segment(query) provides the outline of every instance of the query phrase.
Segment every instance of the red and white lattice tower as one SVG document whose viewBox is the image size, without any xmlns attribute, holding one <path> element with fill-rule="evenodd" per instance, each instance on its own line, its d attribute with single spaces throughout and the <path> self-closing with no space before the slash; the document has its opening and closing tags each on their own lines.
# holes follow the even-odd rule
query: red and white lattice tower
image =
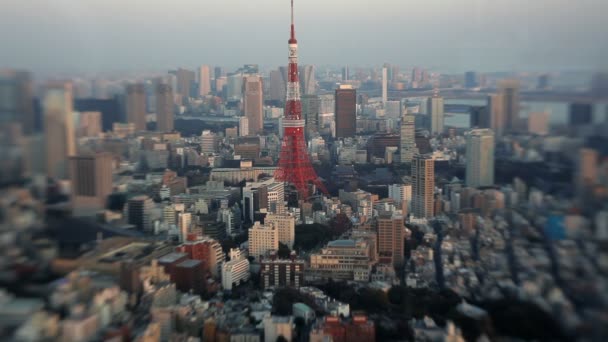
<svg viewBox="0 0 608 342">
<path fill-rule="evenodd" d="M 320 180 L 312 166 L 307 149 L 306 142 L 304 134 L 305 122 L 302 117 L 302 106 L 300 98 L 300 87 L 298 71 L 297 42 L 295 35 L 295 31 L 293 11 L 293 0 L 291 0 L 291 34 L 288 43 L 289 48 L 288 55 L 289 60 L 288 71 L 288 79 L 285 111 L 283 120 L 284 134 L 279 158 L 278 167 L 274 174 L 275 179 L 292 184 L 297 190 L 301 198 L 306 199 L 310 194 L 309 184 L 313 184 L 322 191 L 326 193 L 325 187 Z"/>
</svg>

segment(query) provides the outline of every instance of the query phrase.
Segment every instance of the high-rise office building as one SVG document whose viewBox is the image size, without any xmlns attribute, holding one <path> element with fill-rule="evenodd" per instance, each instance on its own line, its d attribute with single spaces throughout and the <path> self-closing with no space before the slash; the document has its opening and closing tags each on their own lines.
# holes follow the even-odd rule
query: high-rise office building
<svg viewBox="0 0 608 342">
<path fill-rule="evenodd" d="M 265 217 L 264 224 L 267 225 L 274 225 L 275 228 L 278 229 L 278 236 L 279 242 L 285 244 L 292 250 L 295 239 L 295 216 L 292 214 L 269 214 Z"/>
<path fill-rule="evenodd" d="M 127 222 L 135 226 L 137 230 L 149 232 L 152 231 L 153 227 L 152 212 L 154 208 L 153 200 L 150 197 L 143 195 L 132 198 L 128 200 L 126 206 L 125 205 L 126 210 Z"/>
<path fill-rule="evenodd" d="M 340 85 L 338 89 L 335 90 L 335 114 L 336 136 L 338 138 L 354 137 L 356 133 L 356 89 L 349 85 Z"/>
<path fill-rule="evenodd" d="M 430 130 L 431 134 L 439 134 L 443 133 L 444 127 L 444 101 L 442 97 L 436 94 L 427 99 L 427 115 L 430 120 Z"/>
<path fill-rule="evenodd" d="M 520 86 L 518 80 L 504 80 L 499 83 L 499 93 L 502 97 L 503 105 L 503 112 L 504 116 L 505 128 L 508 131 L 513 131 L 518 129 L 519 121 L 520 100 L 519 91 Z"/>
<path fill-rule="evenodd" d="M 146 93 L 144 84 L 137 83 L 135 84 L 129 84 L 126 89 L 127 95 L 126 101 L 127 103 L 126 109 L 127 119 L 127 123 L 133 123 L 136 131 L 146 131 Z"/>
<path fill-rule="evenodd" d="M 305 95 L 301 97 L 302 109 L 302 113 L 304 117 L 305 123 L 305 133 L 308 138 L 312 137 L 315 133 L 319 132 L 319 120 L 321 105 L 321 100 L 319 96 L 315 95 Z"/>
<path fill-rule="evenodd" d="M 113 159 L 111 153 L 98 153 L 90 155 L 81 155 L 70 157 L 70 175 L 72 194 L 72 206 L 76 212 L 89 213 L 93 211 L 105 209 L 107 197 L 112 193 L 112 165 Z"/>
<path fill-rule="evenodd" d="M 382 99 L 383 103 L 386 103 L 388 98 L 387 99 L 388 85 L 388 69 L 386 66 L 382 68 Z"/>
<path fill-rule="evenodd" d="M 478 85 L 476 72 L 472 71 L 468 71 L 466 72 L 465 73 L 465 87 L 470 89 L 472 88 L 476 88 Z"/>
<path fill-rule="evenodd" d="M 494 134 L 492 130 L 488 129 L 475 129 L 466 133 L 466 186 L 474 188 L 484 186 L 490 186 L 494 184 Z"/>
<path fill-rule="evenodd" d="M 33 97 L 33 84 L 30 72 L 9 70 L 0 72 L 0 123 L 6 121 L 21 122 L 22 132 L 27 135 L 33 133 L 36 129 L 36 124 Z"/>
<path fill-rule="evenodd" d="M 183 98 L 187 98 L 193 96 L 192 91 L 194 83 L 195 85 L 196 73 L 190 70 L 179 68 L 175 73 L 177 80 L 177 88 L 176 90 L 178 94 L 182 95 Z"/>
<path fill-rule="evenodd" d="M 394 265 L 402 264 L 404 259 L 404 242 L 405 234 L 404 217 L 393 213 L 392 215 L 381 215 L 378 219 L 378 251 L 380 262 L 390 263 Z"/>
<path fill-rule="evenodd" d="M 244 80 L 243 91 L 243 108 L 245 117 L 247 117 L 249 122 L 249 134 L 258 134 L 263 132 L 263 89 L 262 78 L 259 76 L 246 76 Z"/>
<path fill-rule="evenodd" d="M 242 99 L 244 82 L 244 75 L 240 72 L 232 74 L 229 74 L 227 78 L 227 90 L 226 94 L 227 100 L 232 101 L 237 101 Z"/>
<path fill-rule="evenodd" d="M 74 123 L 72 84 L 69 82 L 52 82 L 47 85 L 44 100 L 44 128 L 46 140 L 47 175 L 53 178 L 68 179 L 68 158 L 76 154 Z"/>
<path fill-rule="evenodd" d="M 164 132 L 170 132 L 174 130 L 174 106 L 173 91 L 170 85 L 163 83 L 158 83 L 156 89 L 156 111 L 157 131 Z"/>
<path fill-rule="evenodd" d="M 551 76 L 548 74 L 542 74 L 538 77 L 538 81 L 537 88 L 539 90 L 547 90 L 551 88 L 550 84 Z"/>
<path fill-rule="evenodd" d="M 401 122 L 400 135 L 400 159 L 401 163 L 411 163 L 413 156 L 418 152 L 416 147 L 415 138 L 415 116 L 411 114 L 405 114 L 402 118 Z"/>
<path fill-rule="evenodd" d="M 199 69 L 198 87 L 199 95 L 199 96 L 203 96 L 208 95 L 211 91 L 210 71 L 210 67 L 207 65 L 202 65 Z"/>
<path fill-rule="evenodd" d="M 249 119 L 246 117 L 239 117 L 239 136 L 243 137 L 249 135 Z"/>
<path fill-rule="evenodd" d="M 216 79 L 216 80 L 224 76 L 222 67 L 218 67 L 220 66 L 214 68 L 214 79 Z"/>
<path fill-rule="evenodd" d="M 286 94 L 286 80 L 285 76 L 280 68 L 276 70 L 271 70 L 269 78 L 269 94 L 270 100 L 277 101 L 284 101 Z"/>
<path fill-rule="evenodd" d="M 303 95 L 311 95 L 315 94 L 316 90 L 316 85 L 315 70 L 314 65 L 306 65 L 302 67 L 301 76 L 302 74 L 302 89 Z"/>
<path fill-rule="evenodd" d="M 505 130 L 506 124 L 504 108 L 504 98 L 502 94 L 492 94 L 487 97 L 487 102 L 486 109 L 487 113 L 485 113 L 488 119 L 489 123 L 489 127 L 495 132 L 496 136 L 502 136 Z"/>
<path fill-rule="evenodd" d="M 430 218 L 434 216 L 434 197 L 434 160 L 432 156 L 428 155 L 422 155 L 418 154 L 414 156 L 412 163 L 412 213 L 415 218 Z"/>
</svg>

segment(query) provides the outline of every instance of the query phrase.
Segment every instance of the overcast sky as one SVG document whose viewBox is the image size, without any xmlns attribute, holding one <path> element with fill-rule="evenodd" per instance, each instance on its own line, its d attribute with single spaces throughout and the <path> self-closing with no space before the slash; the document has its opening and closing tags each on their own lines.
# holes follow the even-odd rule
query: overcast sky
<svg viewBox="0 0 608 342">
<path fill-rule="evenodd" d="M 527 70 L 552 71 L 567 69 L 608 69 L 608 0 L 296 0 L 296 26 L 300 47 L 300 64 L 335 65 L 378 65 L 386 61 L 406 67 L 417 65 L 455 72 L 467 70 L 494 71 Z M 257 63 L 266 67 L 286 64 L 290 0 L 0 0 L 0 67 L 17 67 L 35 70 L 87 70 L 91 71 L 161 69 L 179 66 L 192 67 L 202 64 L 233 66 L 249 63 Z"/>
</svg>

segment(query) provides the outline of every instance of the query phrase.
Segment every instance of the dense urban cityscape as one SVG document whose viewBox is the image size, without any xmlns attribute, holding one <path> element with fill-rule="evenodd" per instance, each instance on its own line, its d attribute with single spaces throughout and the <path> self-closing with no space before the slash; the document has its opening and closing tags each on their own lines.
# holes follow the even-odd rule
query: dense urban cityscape
<svg viewBox="0 0 608 342">
<path fill-rule="evenodd" d="M 30 71 L 2 64 L 0 77 L 0 341 L 118 341 L 343 342 L 350 341 L 606 341 L 608 337 L 608 72 L 476 72 L 445 73 L 428 67 L 380 62 L 375 66 L 299 64 L 298 35 L 298 2 L 291 2 L 291 26 L 283 28 L 288 49 L 284 66 L 264 67 L 254 63 L 235 68 L 205 65 L 126 73 L 77 73 L 40 77 Z"/>
</svg>

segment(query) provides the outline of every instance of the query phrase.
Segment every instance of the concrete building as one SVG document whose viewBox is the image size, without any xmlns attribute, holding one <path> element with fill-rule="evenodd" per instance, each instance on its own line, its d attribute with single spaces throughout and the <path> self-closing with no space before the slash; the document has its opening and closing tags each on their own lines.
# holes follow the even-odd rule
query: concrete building
<svg viewBox="0 0 608 342">
<path fill-rule="evenodd" d="M 389 198 L 393 199 L 395 203 L 402 209 L 403 214 L 407 213 L 411 207 L 412 197 L 412 184 L 393 184 L 388 186 L 388 194 Z"/>
<path fill-rule="evenodd" d="M 230 249 L 230 260 L 226 262 L 222 265 L 222 287 L 226 290 L 231 290 L 234 285 L 238 285 L 249 280 L 250 276 L 250 272 L 249 268 L 250 264 L 247 258 L 243 255 L 239 249 Z"/>
<path fill-rule="evenodd" d="M 92 155 L 83 155 L 75 156 L 70 158 L 70 175 L 72 194 L 71 200 L 73 209 L 77 213 L 89 214 L 96 211 L 103 210 L 106 206 L 107 197 L 112 193 L 112 185 L 113 158 L 110 153 L 99 153 Z"/>
<path fill-rule="evenodd" d="M 301 70 L 300 75 L 302 82 L 301 88 L 303 95 L 311 95 L 315 94 L 316 90 L 316 86 L 315 69 L 314 65 L 304 65 Z"/>
<path fill-rule="evenodd" d="M 388 98 L 387 93 L 388 95 L 388 69 L 387 67 L 383 67 L 382 70 L 382 102 L 385 104 L 387 102 Z"/>
<path fill-rule="evenodd" d="M 579 151 L 575 183 L 579 193 L 582 193 L 597 183 L 598 177 L 598 162 L 599 154 L 596 150 L 588 148 L 581 148 Z"/>
<path fill-rule="evenodd" d="M 125 91 L 127 92 L 126 107 L 127 123 L 133 123 L 136 131 L 146 131 L 146 91 L 145 87 L 143 83 L 128 84 Z"/>
<path fill-rule="evenodd" d="M 173 91 L 171 86 L 163 83 L 159 83 L 156 87 L 156 113 L 157 131 L 164 132 L 170 132 L 174 130 L 174 104 Z"/>
<path fill-rule="evenodd" d="M 489 129 L 475 129 L 466 133 L 466 186 L 473 187 L 490 186 L 494 184 L 494 132 Z"/>
<path fill-rule="evenodd" d="M 83 137 L 95 137 L 99 136 L 102 132 L 102 117 L 101 112 L 88 111 L 86 112 L 78 112 L 78 124 L 76 128 L 76 135 L 78 138 Z"/>
<path fill-rule="evenodd" d="M 306 136 L 310 138 L 315 135 L 315 133 L 319 132 L 319 121 L 321 101 L 320 97 L 316 95 L 305 95 L 301 97 L 302 109 L 302 114 L 305 121 L 305 130 Z"/>
<path fill-rule="evenodd" d="M 187 254 L 190 259 L 199 260 L 203 262 L 202 267 L 204 273 L 210 273 L 213 278 L 220 279 L 222 265 L 225 260 L 225 255 L 219 242 L 216 240 L 206 237 L 199 237 L 194 234 L 190 234 L 188 237 L 186 242 L 177 247 L 177 251 Z"/>
<path fill-rule="evenodd" d="M 275 342 L 280 338 L 278 337 L 282 337 L 287 341 L 293 341 L 293 330 L 294 324 L 292 316 L 282 317 L 284 316 L 269 316 L 264 318 L 263 322 L 264 326 L 264 342 Z"/>
<path fill-rule="evenodd" d="M 508 131 L 513 131 L 518 129 L 519 123 L 520 98 L 519 93 L 520 85 L 518 80 L 504 80 L 498 83 L 499 93 L 502 97 L 505 128 Z"/>
<path fill-rule="evenodd" d="M 404 241 L 405 235 L 404 216 L 393 213 L 392 215 L 381 215 L 378 219 L 378 250 L 380 262 L 385 263 L 389 263 L 395 265 L 401 265 L 404 260 Z"/>
<path fill-rule="evenodd" d="M 192 93 L 193 85 L 195 85 L 196 73 L 193 71 L 181 68 L 179 68 L 175 73 L 177 80 L 177 86 L 176 90 L 178 94 L 180 94 L 183 98 L 187 98 L 192 97 Z"/>
<path fill-rule="evenodd" d="M 486 114 L 489 125 L 482 125 L 490 128 L 494 131 L 497 136 L 503 136 L 506 126 L 506 120 L 504 104 L 504 96 L 501 94 L 492 94 L 487 97 Z"/>
<path fill-rule="evenodd" d="M 247 76 L 244 78 L 243 91 L 243 109 L 245 117 L 247 117 L 249 122 L 249 134 L 259 134 L 263 132 L 263 89 L 262 78 L 259 76 Z"/>
<path fill-rule="evenodd" d="M 335 90 L 335 116 L 336 138 L 343 138 L 354 137 L 356 132 L 356 89 L 349 85 L 339 85 L 341 86 Z"/>
<path fill-rule="evenodd" d="M 43 102 L 44 112 L 44 124 L 47 171 L 47 176 L 53 178 L 64 179 L 68 179 L 68 159 L 76 154 L 74 122 L 72 82 L 52 82 L 47 85 Z"/>
<path fill-rule="evenodd" d="M 295 224 L 296 220 L 294 214 L 269 214 L 265 217 L 264 224 L 267 225 L 274 225 L 278 229 L 279 233 L 279 242 L 285 244 L 292 250 L 295 239 Z"/>
<path fill-rule="evenodd" d="M 249 121 L 248 117 L 244 117 L 246 116 L 242 117 L 239 117 L 239 135 L 240 137 L 244 137 L 249 135 Z"/>
<path fill-rule="evenodd" d="M 400 133 L 400 159 L 401 163 L 411 163 L 413 157 L 418 151 L 416 146 L 415 137 L 415 116 L 410 114 L 405 114 L 402 118 L 401 122 Z"/>
<path fill-rule="evenodd" d="M 211 91 L 210 72 L 210 67 L 207 65 L 202 65 L 199 69 L 198 82 L 198 86 L 199 96 L 204 96 L 208 95 Z"/>
<path fill-rule="evenodd" d="M 434 135 L 443 133 L 444 129 L 444 102 L 443 97 L 436 94 L 427 99 L 427 115 L 429 119 L 430 123 L 430 132 Z"/>
<path fill-rule="evenodd" d="M 294 251 L 289 259 L 278 259 L 276 252 L 271 252 L 269 256 L 261 259 L 260 264 L 260 279 L 264 289 L 275 287 L 291 287 L 298 288 L 303 285 L 304 279 L 305 261 L 302 259 L 298 259 Z"/>
<path fill-rule="evenodd" d="M 279 230 L 273 225 L 263 225 L 259 222 L 255 222 L 253 226 L 249 230 L 248 236 L 249 246 L 249 255 L 257 259 L 265 255 L 270 251 L 279 249 Z"/>
<path fill-rule="evenodd" d="M 134 197 L 128 200 L 126 206 L 125 205 L 126 211 L 127 222 L 135 226 L 138 230 L 142 231 L 151 232 L 153 227 L 152 216 L 152 212 L 154 205 L 152 199 L 147 196 L 142 195 Z"/>
<path fill-rule="evenodd" d="M 316 279 L 351 280 L 368 282 L 372 265 L 371 247 L 368 241 L 361 239 L 359 240 L 336 240 L 328 243 L 319 253 L 311 254 L 310 259 L 310 267 L 307 271 L 307 278 Z"/>
<path fill-rule="evenodd" d="M 421 155 L 419 154 L 414 156 L 412 163 L 412 213 L 415 218 L 430 218 L 434 216 L 433 204 L 434 186 L 434 161 L 431 155 Z"/>
<path fill-rule="evenodd" d="M 286 68 L 280 68 L 277 70 L 271 70 L 269 77 L 270 82 L 269 87 L 269 93 L 270 100 L 284 102 L 286 97 Z"/>
</svg>

